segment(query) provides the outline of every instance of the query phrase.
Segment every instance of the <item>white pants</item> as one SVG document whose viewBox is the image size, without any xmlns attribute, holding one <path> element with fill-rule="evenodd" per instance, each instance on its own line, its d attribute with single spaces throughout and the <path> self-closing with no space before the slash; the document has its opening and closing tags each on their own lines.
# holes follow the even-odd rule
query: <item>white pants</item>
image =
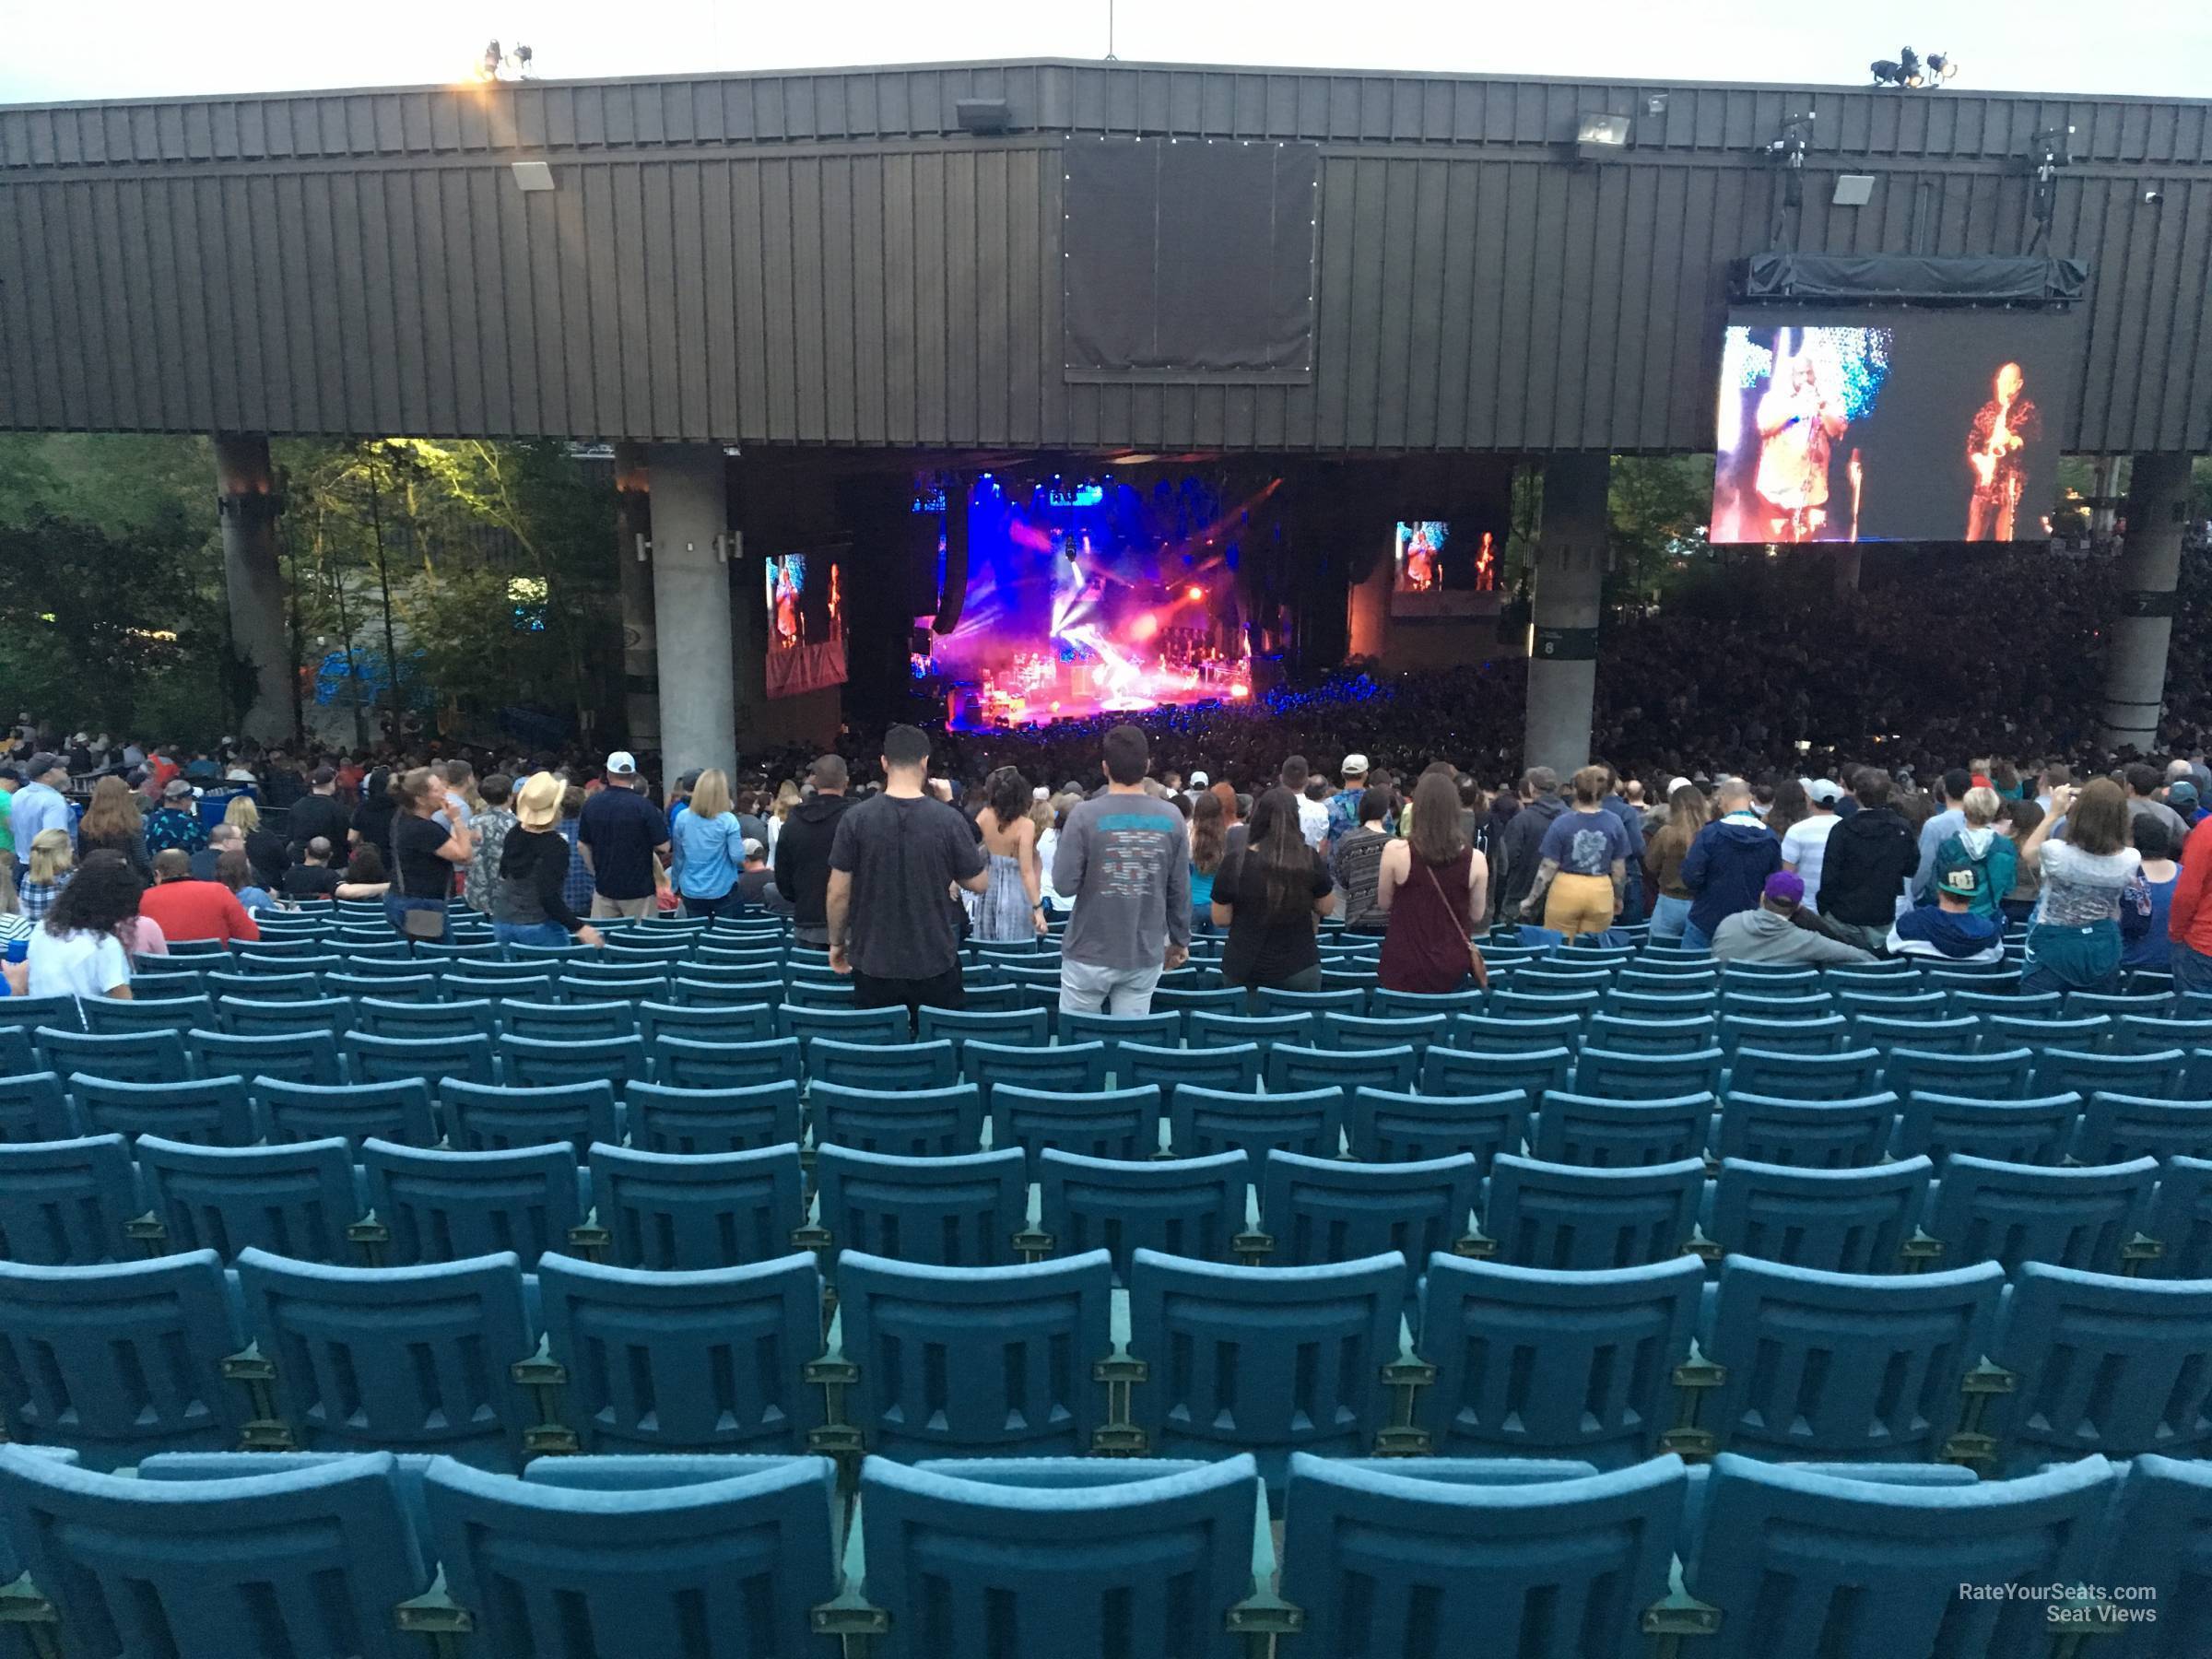
<svg viewBox="0 0 2212 1659">
<path fill-rule="evenodd" d="M 1102 1010 L 1117 1017 L 1141 1017 L 1149 1014 L 1151 998 L 1163 971 L 1160 964 L 1139 970 L 1122 970 L 1089 964 L 1063 961 L 1059 1011 L 1065 1013 L 1097 1013 Z"/>
</svg>

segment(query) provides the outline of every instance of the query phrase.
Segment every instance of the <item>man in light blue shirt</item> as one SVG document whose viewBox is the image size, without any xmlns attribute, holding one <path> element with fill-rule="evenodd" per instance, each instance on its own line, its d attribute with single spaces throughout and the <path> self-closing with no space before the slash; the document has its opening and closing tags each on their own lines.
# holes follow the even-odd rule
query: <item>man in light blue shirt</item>
<svg viewBox="0 0 2212 1659">
<path fill-rule="evenodd" d="M 75 816 L 60 790 L 68 781 L 67 764 L 64 757 L 46 751 L 33 756 L 24 770 L 28 782 L 8 799 L 12 841 L 26 861 L 33 838 L 44 830 L 57 828 L 69 834 L 73 847 L 76 840 Z"/>
</svg>

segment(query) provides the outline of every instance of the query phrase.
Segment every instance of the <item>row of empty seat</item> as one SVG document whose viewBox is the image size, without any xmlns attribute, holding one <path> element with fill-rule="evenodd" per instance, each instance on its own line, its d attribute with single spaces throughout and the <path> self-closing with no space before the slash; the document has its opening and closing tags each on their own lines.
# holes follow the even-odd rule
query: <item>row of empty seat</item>
<svg viewBox="0 0 2212 1659">
<path fill-rule="evenodd" d="M 547 1253 L 527 1276 L 513 1253 L 405 1267 L 339 1267 L 245 1250 L 228 1271 L 211 1249 L 95 1268 L 0 1265 L 0 1386 L 10 1440 L 65 1447 L 97 1468 L 127 1465 L 160 1451 L 258 1448 L 436 1452 L 499 1468 L 545 1452 L 828 1452 L 894 1456 L 1253 1453 L 1274 1486 L 1290 1453 L 1572 1456 L 1613 1465 L 1665 1450 L 1792 1460 L 1963 1461 L 2012 1469 L 2088 1453 L 2200 1455 L 2212 1430 L 2212 1281 L 2133 1278 L 2026 1263 L 2010 1277 L 1994 1261 L 1916 1276 L 1830 1274 L 1733 1255 L 1712 1284 L 1692 1256 L 1619 1270 L 1555 1271 L 1433 1254 L 1409 1309 L 1410 1263 L 1398 1252 L 1308 1265 L 1252 1267 L 1135 1250 L 1121 1289 L 1106 1249 L 1009 1267 L 946 1267 L 844 1251 L 828 1338 L 817 1259 L 801 1252 L 747 1266 L 657 1274 Z"/>
</svg>

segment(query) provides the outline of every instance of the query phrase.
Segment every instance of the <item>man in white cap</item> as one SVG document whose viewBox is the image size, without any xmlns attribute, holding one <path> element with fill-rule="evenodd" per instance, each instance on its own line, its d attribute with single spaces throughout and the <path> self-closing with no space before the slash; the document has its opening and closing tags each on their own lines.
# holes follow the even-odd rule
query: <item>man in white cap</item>
<svg viewBox="0 0 2212 1659">
<path fill-rule="evenodd" d="M 669 849 L 668 821 L 641 791 L 633 755 L 618 750 L 606 758 L 605 788 L 593 794 L 585 805 L 578 823 L 578 844 L 594 884 L 590 915 L 594 920 L 618 917 L 644 919 L 653 914 L 659 883 L 659 860 Z"/>
<path fill-rule="evenodd" d="M 1820 880 L 1828 838 L 1841 822 L 1836 806 L 1843 793 L 1840 785 L 1828 779 L 1800 779 L 1811 806 L 1810 815 L 1792 827 L 1784 833 L 1782 849 L 1783 868 L 1799 876 L 1804 883 L 1804 905 L 1818 912 Z"/>
<path fill-rule="evenodd" d="M 1328 821 L 1324 845 L 1332 849 L 1337 841 L 1359 827 L 1360 800 L 1366 790 L 1370 768 L 1368 758 L 1358 752 L 1344 756 L 1340 768 L 1343 787 L 1327 801 Z"/>
</svg>

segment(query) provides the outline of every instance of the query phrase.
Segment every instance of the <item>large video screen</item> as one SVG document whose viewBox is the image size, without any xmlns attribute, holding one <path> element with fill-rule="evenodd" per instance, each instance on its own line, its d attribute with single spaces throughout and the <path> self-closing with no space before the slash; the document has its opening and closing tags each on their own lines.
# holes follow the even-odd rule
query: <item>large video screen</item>
<svg viewBox="0 0 2212 1659">
<path fill-rule="evenodd" d="M 767 559 L 764 575 L 768 627 L 768 648 L 764 663 L 765 688 L 769 697 L 789 696 L 843 682 L 848 677 L 840 562 L 828 554 L 791 553 Z"/>
<path fill-rule="evenodd" d="M 2074 324 L 2065 313 L 1900 310 L 1855 313 L 1852 323 L 1738 312 L 1726 329 L 1722 359 L 1711 541 L 1720 543 L 2029 541 L 2047 537 L 2077 356 Z"/>
<path fill-rule="evenodd" d="M 1397 521 L 1394 541 L 1391 611 L 1392 617 L 1418 618 L 1472 616 L 1495 612 L 1499 550 L 1494 532 L 1455 534 L 1453 524 L 1444 521 Z"/>
</svg>

